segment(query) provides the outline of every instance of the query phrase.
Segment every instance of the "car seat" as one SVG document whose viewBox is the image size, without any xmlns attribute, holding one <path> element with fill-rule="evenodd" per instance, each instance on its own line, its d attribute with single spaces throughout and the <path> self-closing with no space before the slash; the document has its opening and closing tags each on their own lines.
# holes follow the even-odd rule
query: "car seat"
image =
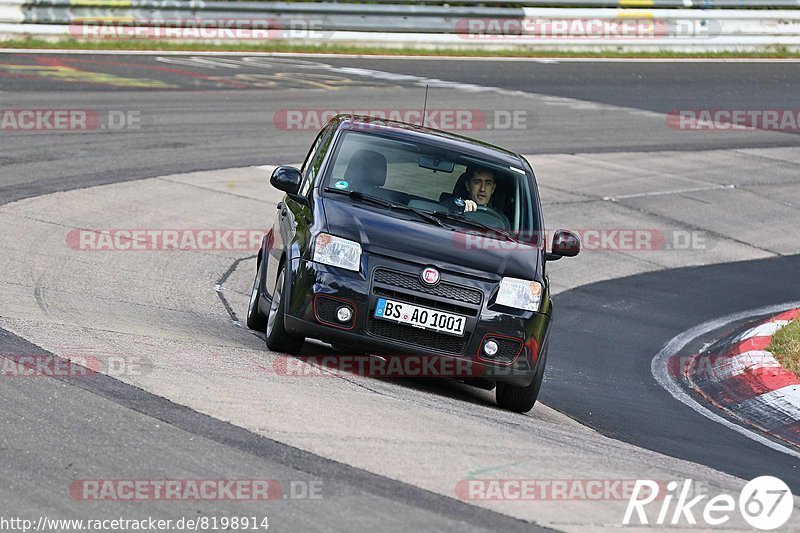
<svg viewBox="0 0 800 533">
<path fill-rule="evenodd" d="M 356 186 L 371 187 L 380 187 L 385 184 L 387 172 L 387 160 L 383 155 L 377 152 L 370 150 L 361 149 L 353 153 L 351 157 L 344 175 L 345 180 L 351 182 Z"/>
</svg>

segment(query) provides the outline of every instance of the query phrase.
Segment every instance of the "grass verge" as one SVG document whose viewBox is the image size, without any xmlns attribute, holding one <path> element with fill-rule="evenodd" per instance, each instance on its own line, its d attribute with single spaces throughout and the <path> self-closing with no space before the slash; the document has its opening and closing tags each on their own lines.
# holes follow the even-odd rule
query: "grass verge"
<svg viewBox="0 0 800 533">
<path fill-rule="evenodd" d="M 782 328 L 773 336 L 772 341 L 767 350 L 771 352 L 782 366 L 796 375 L 800 378 L 800 319 L 795 319 L 786 326 Z"/>
<path fill-rule="evenodd" d="M 547 50 L 522 47 L 504 50 L 445 48 L 420 49 L 416 48 L 396 48 L 333 44 L 294 44 L 280 41 L 232 44 L 185 43 L 162 41 L 130 40 L 121 40 L 81 41 L 73 39 L 64 39 L 55 41 L 33 38 L 23 38 L 0 41 L 0 48 L 25 49 L 111 50 L 186 51 L 276 52 L 293 53 L 317 53 L 371 55 L 455 56 L 456 57 L 511 57 L 534 58 L 562 57 L 601 58 L 705 58 L 722 59 L 745 58 L 800 58 L 800 51 L 793 51 L 783 47 L 776 47 L 756 52 L 693 52 L 689 53 L 666 51 L 633 52 L 613 49 L 601 51 Z"/>
</svg>

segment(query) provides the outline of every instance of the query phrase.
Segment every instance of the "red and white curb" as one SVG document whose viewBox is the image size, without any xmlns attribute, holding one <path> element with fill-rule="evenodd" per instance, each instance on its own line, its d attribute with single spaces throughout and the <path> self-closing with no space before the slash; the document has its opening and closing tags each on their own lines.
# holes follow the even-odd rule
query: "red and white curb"
<svg viewBox="0 0 800 533">
<path fill-rule="evenodd" d="M 791 321 L 798 318 L 798 309 L 793 309 L 779 314 L 760 324 L 730 339 L 729 343 L 712 353 L 702 352 L 687 358 L 681 358 L 678 370 L 686 383 L 710 403 L 724 410 L 735 418 L 795 446 L 800 446 L 800 379 L 793 373 L 783 368 L 767 349 L 774 334 Z"/>
</svg>

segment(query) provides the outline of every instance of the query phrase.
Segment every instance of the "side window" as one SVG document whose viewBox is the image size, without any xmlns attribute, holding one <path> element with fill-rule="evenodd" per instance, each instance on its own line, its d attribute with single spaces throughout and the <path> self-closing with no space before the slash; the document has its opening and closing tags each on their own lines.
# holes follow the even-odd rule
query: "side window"
<svg viewBox="0 0 800 533">
<path fill-rule="evenodd" d="M 299 193 L 305 196 L 309 192 L 330 144 L 335 128 L 333 124 L 329 124 L 319 133 L 306 158 L 301 169 L 301 173 L 303 180 Z"/>
<path fill-rule="evenodd" d="M 312 146 L 309 151 L 303 164 L 301 168 L 301 175 L 305 176 L 311 161 L 316 154 L 319 148 L 322 139 L 326 132 L 326 129 L 323 129 L 317 136 Z"/>
</svg>

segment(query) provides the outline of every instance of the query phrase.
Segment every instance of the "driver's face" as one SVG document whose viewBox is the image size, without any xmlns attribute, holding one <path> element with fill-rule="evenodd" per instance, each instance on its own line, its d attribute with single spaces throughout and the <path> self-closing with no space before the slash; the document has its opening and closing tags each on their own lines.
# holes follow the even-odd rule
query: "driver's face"
<svg viewBox="0 0 800 533">
<path fill-rule="evenodd" d="M 470 195 L 470 199 L 480 206 L 486 206 L 489 202 L 492 195 L 496 187 L 496 184 L 491 171 L 477 171 L 470 180 L 467 181 L 466 186 Z"/>
</svg>

